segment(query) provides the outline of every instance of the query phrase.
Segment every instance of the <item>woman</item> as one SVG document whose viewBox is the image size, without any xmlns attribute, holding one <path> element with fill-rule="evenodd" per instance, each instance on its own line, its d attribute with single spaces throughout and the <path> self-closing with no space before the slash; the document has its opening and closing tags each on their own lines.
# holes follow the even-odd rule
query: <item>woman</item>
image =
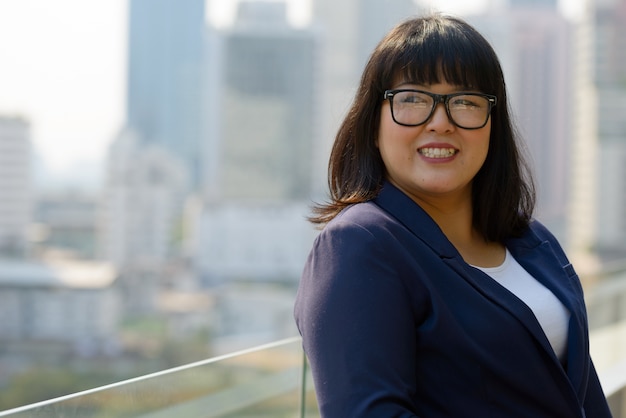
<svg viewBox="0 0 626 418">
<path fill-rule="evenodd" d="M 531 218 L 535 193 L 519 154 L 510 117 L 501 67 L 491 46 L 477 31 L 460 19 L 438 15 L 406 21 L 395 28 L 378 44 L 365 68 L 355 100 L 337 134 L 329 164 L 330 203 L 317 207 L 313 222 L 325 226 L 315 242 L 302 276 L 294 313 L 311 366 L 322 417 L 610 417 L 610 413 L 589 354 L 587 321 L 580 281 L 555 238 L 538 222 Z"/>
</svg>

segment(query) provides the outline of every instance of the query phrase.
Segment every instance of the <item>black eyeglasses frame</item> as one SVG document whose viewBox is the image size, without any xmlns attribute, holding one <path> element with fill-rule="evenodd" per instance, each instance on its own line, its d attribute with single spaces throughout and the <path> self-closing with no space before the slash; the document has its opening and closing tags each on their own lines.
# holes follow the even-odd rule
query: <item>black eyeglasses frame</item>
<svg viewBox="0 0 626 418">
<path fill-rule="evenodd" d="M 487 123 L 491 114 L 492 109 L 497 103 L 497 98 L 496 96 L 483 93 L 473 92 L 457 92 L 449 94 L 437 94 L 421 90 L 413 89 L 393 89 L 384 91 L 383 100 L 389 100 L 390 109 L 394 122 L 402 126 L 413 127 L 422 125 L 428 122 L 434 113 L 438 104 L 442 103 L 443 104 L 449 119 L 454 125 L 460 128 L 468 130 L 474 130 L 483 128 Z M 409 124 L 398 122 L 393 111 L 393 98 L 395 94 L 404 92 L 414 92 L 424 94 L 433 98 L 433 105 L 431 111 L 424 121 L 416 124 Z M 449 101 L 451 98 L 465 95 L 470 95 L 482 97 L 488 100 L 489 107 L 485 121 L 481 126 L 468 128 L 458 124 L 451 115 L 449 108 Z"/>
</svg>

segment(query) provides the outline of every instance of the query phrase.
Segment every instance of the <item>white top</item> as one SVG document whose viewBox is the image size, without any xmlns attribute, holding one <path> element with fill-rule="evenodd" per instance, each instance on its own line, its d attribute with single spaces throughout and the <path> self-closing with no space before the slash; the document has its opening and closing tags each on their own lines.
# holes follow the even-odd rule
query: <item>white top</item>
<svg viewBox="0 0 626 418">
<path fill-rule="evenodd" d="M 474 266 L 487 274 L 515 295 L 531 309 L 541 326 L 558 358 L 563 361 L 567 350 L 567 338 L 570 313 L 567 309 L 552 292 L 527 272 L 506 249 L 505 259 L 502 265 L 490 268 Z"/>
</svg>

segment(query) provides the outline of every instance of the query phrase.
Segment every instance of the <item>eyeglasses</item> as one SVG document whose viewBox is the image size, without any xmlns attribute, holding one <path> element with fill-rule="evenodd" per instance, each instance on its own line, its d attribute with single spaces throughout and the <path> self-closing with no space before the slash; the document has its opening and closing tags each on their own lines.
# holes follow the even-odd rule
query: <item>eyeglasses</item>
<svg viewBox="0 0 626 418">
<path fill-rule="evenodd" d="M 498 102 L 496 96 L 479 93 L 461 92 L 443 95 L 412 89 L 398 89 L 384 91 L 384 99 L 389 100 L 393 120 L 399 125 L 408 126 L 418 126 L 424 124 L 430 119 L 439 103 L 443 103 L 450 121 L 458 127 L 465 129 L 479 129 L 485 126 L 489 118 L 492 107 Z"/>
</svg>

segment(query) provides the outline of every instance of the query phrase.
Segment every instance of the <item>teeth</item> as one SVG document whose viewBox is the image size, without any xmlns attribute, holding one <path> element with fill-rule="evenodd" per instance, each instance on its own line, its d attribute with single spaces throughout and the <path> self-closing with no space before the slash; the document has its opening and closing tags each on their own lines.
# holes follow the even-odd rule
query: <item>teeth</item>
<svg viewBox="0 0 626 418">
<path fill-rule="evenodd" d="M 423 148 L 419 149 L 419 153 L 429 158 L 447 158 L 452 156 L 456 153 L 455 149 L 451 148 Z"/>
</svg>

